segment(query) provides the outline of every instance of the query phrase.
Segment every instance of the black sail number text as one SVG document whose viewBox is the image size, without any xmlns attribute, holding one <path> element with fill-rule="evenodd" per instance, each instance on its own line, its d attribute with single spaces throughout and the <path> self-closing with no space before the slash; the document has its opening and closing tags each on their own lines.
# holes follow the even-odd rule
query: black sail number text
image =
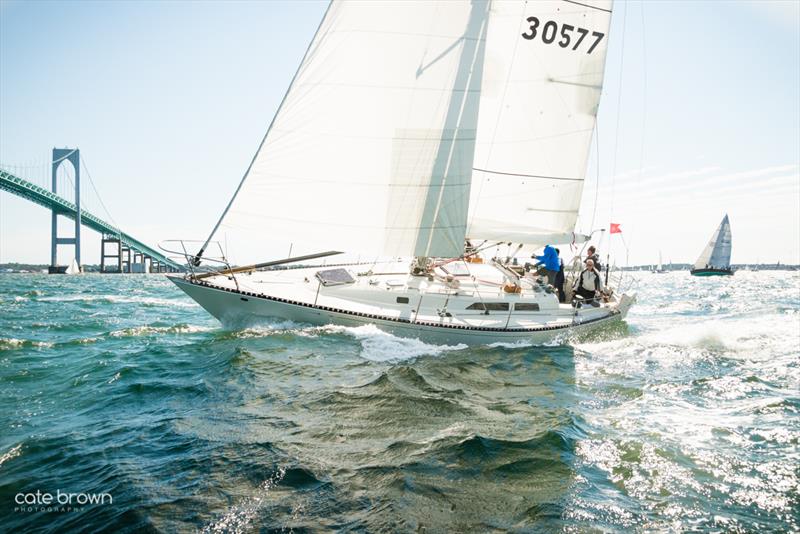
<svg viewBox="0 0 800 534">
<path fill-rule="evenodd" d="M 527 18 L 527 22 L 530 23 L 529 29 L 520 35 L 527 40 L 533 40 L 538 36 L 544 44 L 551 44 L 555 42 L 562 48 L 566 48 L 570 47 L 574 51 L 580 48 L 584 40 L 590 33 L 588 29 L 577 27 L 567 24 L 562 24 L 559 32 L 558 22 L 552 21 L 547 21 L 543 23 L 536 17 L 532 16 Z M 591 54 L 604 37 L 604 33 L 594 31 L 590 34 L 594 40 L 589 44 L 590 39 L 584 47 L 588 48 L 586 53 Z"/>
</svg>

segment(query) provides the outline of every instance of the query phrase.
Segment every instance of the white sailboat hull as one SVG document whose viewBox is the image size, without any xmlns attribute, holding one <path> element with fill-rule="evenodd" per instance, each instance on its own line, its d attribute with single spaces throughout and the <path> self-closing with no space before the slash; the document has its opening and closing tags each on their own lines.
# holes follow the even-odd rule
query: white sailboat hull
<svg viewBox="0 0 800 534">
<path fill-rule="evenodd" d="M 432 301 L 433 308 L 420 309 L 425 315 L 415 313 L 413 309 L 406 313 L 396 307 L 376 308 L 371 309 L 346 300 L 321 299 L 318 292 L 316 304 L 295 291 L 295 298 L 286 298 L 273 294 L 250 291 L 227 284 L 194 280 L 190 278 L 169 277 L 177 286 L 226 326 L 240 328 L 277 319 L 318 326 L 330 324 L 355 327 L 371 324 L 394 335 L 419 339 L 427 343 L 480 345 L 501 342 L 511 343 L 522 342 L 538 344 L 570 340 L 573 336 L 621 321 L 635 300 L 625 295 L 615 304 L 595 308 L 589 306 L 577 311 L 567 305 L 555 305 L 554 309 L 513 321 L 510 312 L 497 313 L 491 316 L 458 317 L 455 312 L 451 318 L 434 313 L 440 304 L 433 294 L 425 297 Z M 312 282 L 310 289 L 316 289 L 318 285 Z M 521 300 L 525 297 L 511 296 Z M 390 293 L 382 290 L 380 294 Z"/>
</svg>

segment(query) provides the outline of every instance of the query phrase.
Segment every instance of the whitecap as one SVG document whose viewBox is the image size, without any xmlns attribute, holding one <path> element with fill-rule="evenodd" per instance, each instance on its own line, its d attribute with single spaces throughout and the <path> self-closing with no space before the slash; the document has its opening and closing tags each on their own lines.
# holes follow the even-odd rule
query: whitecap
<svg viewBox="0 0 800 534">
<path fill-rule="evenodd" d="M 16 457 L 20 455 L 21 451 L 22 444 L 18 444 L 5 453 L 0 456 L 0 467 L 7 461 Z"/>
<path fill-rule="evenodd" d="M 134 337 L 158 334 L 188 334 L 204 332 L 212 330 L 213 328 L 184 324 L 169 326 L 155 326 L 145 325 L 136 327 L 126 328 L 110 332 L 108 336 L 115 337 Z"/>
<path fill-rule="evenodd" d="M 373 324 L 356 327 L 339 327 L 342 331 L 355 338 L 361 343 L 363 349 L 360 356 L 368 360 L 379 362 L 393 362 L 411 359 L 425 355 L 439 355 L 445 352 L 462 350 L 468 347 L 464 344 L 452 345 L 439 345 L 429 344 L 413 338 L 401 338 L 381 330 Z"/>
<path fill-rule="evenodd" d="M 12 338 L 0 338 L 0 350 L 7 350 L 19 348 L 27 345 L 40 348 L 49 348 L 55 345 L 51 342 L 24 340 Z"/>
</svg>

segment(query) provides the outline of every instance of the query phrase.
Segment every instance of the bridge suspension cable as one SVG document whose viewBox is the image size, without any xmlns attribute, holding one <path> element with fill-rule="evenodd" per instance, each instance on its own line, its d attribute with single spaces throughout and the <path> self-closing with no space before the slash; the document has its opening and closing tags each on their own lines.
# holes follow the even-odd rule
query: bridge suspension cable
<svg viewBox="0 0 800 534">
<path fill-rule="evenodd" d="M 91 174 L 86 163 L 86 159 L 84 155 L 81 159 L 81 164 L 87 175 L 89 179 L 89 182 L 101 206 L 110 220 L 114 227 L 118 228 L 118 235 L 120 232 L 119 230 L 120 226 L 113 217 L 110 212 L 105 205 L 99 193 L 91 176 Z"/>
</svg>

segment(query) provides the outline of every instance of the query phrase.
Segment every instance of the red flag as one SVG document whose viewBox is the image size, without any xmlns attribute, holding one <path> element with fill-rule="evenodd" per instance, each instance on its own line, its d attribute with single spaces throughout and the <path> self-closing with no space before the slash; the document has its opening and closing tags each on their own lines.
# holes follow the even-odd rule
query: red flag
<svg viewBox="0 0 800 534">
<path fill-rule="evenodd" d="M 610 234 L 621 233 L 622 233 L 622 231 L 619 224 L 614 223 L 610 223 Z"/>
</svg>

